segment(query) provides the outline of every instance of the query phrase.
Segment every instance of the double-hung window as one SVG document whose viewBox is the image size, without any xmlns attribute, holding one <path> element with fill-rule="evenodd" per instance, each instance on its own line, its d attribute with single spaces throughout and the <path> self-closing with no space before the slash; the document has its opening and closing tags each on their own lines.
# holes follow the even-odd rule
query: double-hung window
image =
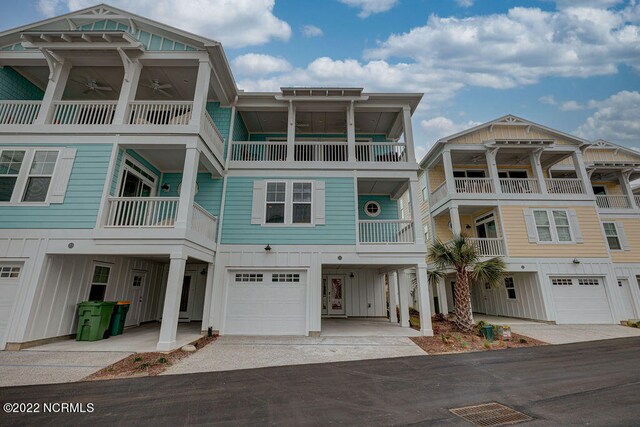
<svg viewBox="0 0 640 427">
<path fill-rule="evenodd" d="M 539 242 L 573 242 L 568 214 L 566 210 L 534 210 L 533 214 Z"/>
<path fill-rule="evenodd" d="M 548 212 L 545 210 L 537 210 L 533 212 L 537 231 L 538 235 L 538 240 L 541 242 L 552 242 L 551 225 L 549 219 Z"/>
<path fill-rule="evenodd" d="M 2 150 L 0 153 L 0 202 L 10 202 L 15 188 L 17 180 L 25 155 L 25 151 L 15 150 Z"/>
<path fill-rule="evenodd" d="M 572 240 L 569 221 L 568 216 L 566 211 L 562 210 L 552 210 L 554 220 L 557 237 L 560 242 L 571 242 Z"/>
<path fill-rule="evenodd" d="M 53 174 L 58 154 L 58 151 L 35 151 L 23 197 L 23 202 L 45 202 Z"/>
<path fill-rule="evenodd" d="M 507 298 L 513 300 L 517 299 L 516 298 L 516 294 L 515 285 L 513 277 L 505 277 L 504 282 L 507 294 Z"/>
<path fill-rule="evenodd" d="M 89 299 L 91 301 L 103 301 L 105 296 L 107 285 L 109 281 L 110 270 L 110 266 L 99 265 L 95 265 L 92 279 L 90 288 Z"/>
<path fill-rule="evenodd" d="M 311 224 L 312 206 L 312 184 L 309 182 L 293 182 L 293 189 L 292 212 L 292 223 L 297 224 Z"/>
<path fill-rule="evenodd" d="M 264 224 L 312 224 L 313 206 L 313 182 L 279 181 L 275 182 L 267 182 L 266 187 L 266 202 Z"/>
<path fill-rule="evenodd" d="M 266 203 L 266 209 L 265 222 L 269 224 L 281 224 L 285 223 L 286 182 L 267 182 Z"/>
<path fill-rule="evenodd" d="M 603 223 L 603 226 L 609 247 L 612 250 L 622 250 L 622 246 L 620 240 L 616 226 L 616 224 L 611 222 Z"/>
</svg>

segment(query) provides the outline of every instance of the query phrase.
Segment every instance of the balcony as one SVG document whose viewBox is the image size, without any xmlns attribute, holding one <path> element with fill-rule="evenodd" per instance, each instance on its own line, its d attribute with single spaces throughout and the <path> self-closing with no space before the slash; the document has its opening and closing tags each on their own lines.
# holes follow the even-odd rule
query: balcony
<svg viewBox="0 0 640 427">
<path fill-rule="evenodd" d="M 359 244 L 413 244 L 415 240 L 413 222 L 412 220 L 358 220 L 359 234 Z"/>
<path fill-rule="evenodd" d="M 537 179 L 533 178 L 501 178 L 500 182 L 502 193 L 513 194 L 540 194 L 540 192 Z"/>
<path fill-rule="evenodd" d="M 0 101 L 0 125 L 29 125 L 34 123 L 40 111 L 41 101 Z"/>
<path fill-rule="evenodd" d="M 597 205 L 599 209 L 635 209 L 640 206 L 640 196 L 634 196 L 635 206 L 630 198 L 625 195 L 596 195 L 596 199 Z"/>
<path fill-rule="evenodd" d="M 582 180 L 578 178 L 547 178 L 546 180 L 547 192 L 550 194 L 585 194 Z"/>
<path fill-rule="evenodd" d="M 480 256 L 487 257 L 505 256 L 506 254 L 504 247 L 505 247 L 503 238 L 470 238 L 468 239 L 475 248 L 480 255 Z"/>
</svg>

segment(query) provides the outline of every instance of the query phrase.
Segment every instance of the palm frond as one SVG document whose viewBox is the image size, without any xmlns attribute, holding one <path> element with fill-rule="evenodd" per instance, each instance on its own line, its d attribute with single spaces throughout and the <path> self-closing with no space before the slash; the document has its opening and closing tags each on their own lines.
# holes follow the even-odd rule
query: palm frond
<svg viewBox="0 0 640 427">
<path fill-rule="evenodd" d="M 497 257 L 482 261 L 477 261 L 472 267 L 471 273 L 475 282 L 488 283 L 492 288 L 502 283 L 506 266 L 504 260 L 498 257 Z"/>
<path fill-rule="evenodd" d="M 441 270 L 428 270 L 427 272 L 427 276 L 429 284 L 435 287 L 437 286 L 440 280 L 446 277 L 446 272 Z"/>
</svg>

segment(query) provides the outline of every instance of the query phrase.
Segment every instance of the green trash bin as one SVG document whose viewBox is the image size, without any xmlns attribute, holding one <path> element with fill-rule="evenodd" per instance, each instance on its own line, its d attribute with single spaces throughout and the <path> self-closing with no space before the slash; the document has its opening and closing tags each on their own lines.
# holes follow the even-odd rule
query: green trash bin
<svg viewBox="0 0 640 427">
<path fill-rule="evenodd" d="M 494 329 L 492 325 L 484 325 L 482 329 L 482 333 L 486 340 L 491 341 L 495 340 L 494 339 Z"/>
<path fill-rule="evenodd" d="M 109 330 L 110 321 L 115 302 L 101 301 L 86 301 L 78 304 L 78 323 L 76 341 L 95 341 L 103 339 L 105 334 Z"/>
<path fill-rule="evenodd" d="M 111 336 L 119 335 L 123 333 L 127 313 L 129 309 L 131 302 L 129 301 L 118 301 L 115 305 L 112 316 L 111 320 L 111 324 L 110 328 Z"/>
</svg>

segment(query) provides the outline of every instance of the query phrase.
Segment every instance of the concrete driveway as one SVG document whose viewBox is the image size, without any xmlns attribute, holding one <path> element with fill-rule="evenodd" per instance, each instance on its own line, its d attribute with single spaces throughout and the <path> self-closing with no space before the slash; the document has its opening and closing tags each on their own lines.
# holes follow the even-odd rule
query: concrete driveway
<svg viewBox="0 0 640 427">
<path fill-rule="evenodd" d="M 579 324 L 569 325 L 556 325 L 537 322 L 529 320 L 495 316 L 478 315 L 474 314 L 474 321 L 482 320 L 495 325 L 510 325 L 512 332 L 523 335 L 551 344 L 563 344 L 619 338 L 634 337 L 640 337 L 640 329 L 617 325 L 604 325 L 600 324 L 594 325 Z"/>
<path fill-rule="evenodd" d="M 326 337 L 262 337 L 222 336 L 218 340 L 168 369 L 164 374 L 181 374 L 291 365 L 375 359 L 409 356 L 425 356 L 426 353 L 406 337 L 342 337 L 338 336 Z"/>
<path fill-rule="evenodd" d="M 20 351 L 0 351 L 0 387 L 74 382 L 80 380 L 94 372 L 118 361 L 133 353 L 125 352 L 90 352 L 40 351 L 22 350 Z"/>
</svg>

